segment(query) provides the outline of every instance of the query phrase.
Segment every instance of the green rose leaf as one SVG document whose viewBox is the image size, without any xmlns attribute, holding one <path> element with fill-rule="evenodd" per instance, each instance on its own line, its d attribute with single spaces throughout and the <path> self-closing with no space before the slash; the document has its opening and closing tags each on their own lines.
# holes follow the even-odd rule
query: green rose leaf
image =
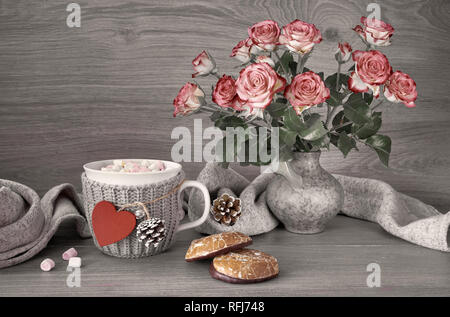
<svg viewBox="0 0 450 317">
<path fill-rule="evenodd" d="M 361 93 L 356 94 L 352 94 L 349 98 L 344 105 L 344 113 L 347 118 L 354 122 L 358 124 L 363 124 L 367 123 L 371 121 L 371 112 L 369 107 L 363 98 Z"/>
<path fill-rule="evenodd" d="M 281 127 L 281 123 L 280 122 L 276 120 L 272 120 L 271 124 L 269 124 L 273 127 Z"/>
<path fill-rule="evenodd" d="M 300 133 L 300 132 L 305 126 L 305 125 L 292 107 L 288 107 L 290 108 L 285 112 L 284 119 L 284 125 L 288 130 Z"/>
<path fill-rule="evenodd" d="M 333 89 L 330 89 L 330 98 L 326 100 L 326 103 L 334 107 L 341 105 L 342 101 L 345 96 L 344 94 L 338 92 Z"/>
<path fill-rule="evenodd" d="M 282 116 L 283 116 L 287 109 L 287 105 L 282 103 L 271 103 L 266 109 L 273 118 L 278 118 Z"/>
<path fill-rule="evenodd" d="M 365 142 L 366 144 L 376 151 L 377 154 L 382 163 L 387 167 L 388 167 L 390 154 L 391 152 L 391 140 L 388 136 L 376 134 L 368 138 Z"/>
<path fill-rule="evenodd" d="M 340 111 L 333 119 L 332 123 L 334 128 L 335 127 L 341 126 L 343 125 L 351 122 L 345 117 L 344 112 L 345 111 Z M 343 131 L 347 133 L 348 134 L 352 132 L 352 129 L 351 124 L 346 125 L 346 126 L 336 129 L 336 133 L 337 131 L 339 133 Z"/>
<path fill-rule="evenodd" d="M 286 104 L 288 101 L 286 98 L 280 96 L 276 99 L 276 103 Z"/>
<path fill-rule="evenodd" d="M 310 150 L 313 151 L 317 151 L 321 149 L 321 148 L 325 148 L 329 150 L 330 138 L 328 135 L 324 135 L 324 136 L 314 141 L 310 141 L 309 143 L 314 147 Z"/>
<path fill-rule="evenodd" d="M 372 103 L 373 99 L 373 94 L 369 93 L 364 93 L 363 96 L 363 98 L 367 104 L 368 105 L 370 105 Z"/>
<path fill-rule="evenodd" d="M 325 85 L 332 90 L 335 90 L 336 88 L 337 77 L 337 73 L 336 73 L 329 76 L 325 79 Z M 346 75 L 341 73 L 339 79 L 339 86 L 340 88 L 343 84 L 345 86 L 347 83 L 349 79 L 349 76 Z"/>
<path fill-rule="evenodd" d="M 362 125 L 359 125 L 355 124 L 353 128 L 353 133 L 361 139 L 366 139 L 376 134 L 379 130 L 382 124 L 381 112 L 375 112 L 372 116 L 372 120 L 369 122 Z"/>
<path fill-rule="evenodd" d="M 296 75 L 297 67 L 297 62 L 293 61 L 290 61 L 289 64 L 289 68 L 288 68 L 290 71 L 293 77 L 294 76 Z"/>
<path fill-rule="evenodd" d="M 290 64 L 295 63 L 292 55 L 289 51 L 285 51 L 283 55 L 281 57 L 279 61 L 279 62 L 276 63 L 275 68 L 278 73 L 279 73 L 285 69 L 287 70 L 291 70 L 290 68 Z"/>
<path fill-rule="evenodd" d="M 297 133 L 293 131 L 282 129 L 280 129 L 280 142 L 290 147 L 292 147 L 296 141 Z"/>
<path fill-rule="evenodd" d="M 219 120 L 215 121 L 215 126 L 221 129 L 222 130 L 226 130 L 227 127 L 234 127 L 232 128 L 238 127 L 242 127 L 245 129 L 247 128 L 247 124 L 246 124 L 244 119 L 231 115 L 217 119 Z"/>
<path fill-rule="evenodd" d="M 345 132 L 342 132 L 339 134 L 339 138 L 337 144 L 338 149 L 343 153 L 344 157 L 346 157 L 350 151 L 354 148 L 356 148 L 356 141 L 352 138 L 348 136 Z"/>
<path fill-rule="evenodd" d="M 334 134 L 330 134 L 330 143 L 337 147 L 338 147 L 339 135 Z"/>
<path fill-rule="evenodd" d="M 304 125 L 304 126 L 299 132 L 300 137 L 308 141 L 314 141 L 319 139 L 328 133 L 328 132 L 325 128 L 321 120 L 321 116 L 319 114 L 315 113 L 310 116 L 308 120 L 307 119 Z"/>
</svg>

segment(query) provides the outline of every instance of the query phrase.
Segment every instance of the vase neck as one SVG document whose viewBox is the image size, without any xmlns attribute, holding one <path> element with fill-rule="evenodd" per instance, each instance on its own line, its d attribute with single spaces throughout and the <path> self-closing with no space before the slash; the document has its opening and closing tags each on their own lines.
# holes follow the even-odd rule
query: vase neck
<svg viewBox="0 0 450 317">
<path fill-rule="evenodd" d="M 276 173 L 285 177 L 289 182 L 294 189 L 302 188 L 303 184 L 303 178 L 305 177 L 309 178 L 321 174 L 322 168 L 319 161 L 321 152 L 312 152 L 306 153 L 296 152 L 293 159 L 288 162 L 281 162 L 278 169 Z"/>
<path fill-rule="evenodd" d="M 305 177 L 314 177 L 322 173 L 322 167 L 320 164 L 320 152 L 314 152 L 304 153 L 298 152 L 300 153 L 294 153 L 294 159 L 289 162 L 290 168 L 294 173 L 300 176 Z"/>
<path fill-rule="evenodd" d="M 297 172 L 304 171 L 308 171 L 312 172 L 316 170 L 321 169 L 320 162 L 320 158 L 321 152 L 311 152 L 305 153 L 301 152 L 298 152 L 294 153 L 294 158 L 290 163 L 290 164 L 296 171 Z"/>
</svg>

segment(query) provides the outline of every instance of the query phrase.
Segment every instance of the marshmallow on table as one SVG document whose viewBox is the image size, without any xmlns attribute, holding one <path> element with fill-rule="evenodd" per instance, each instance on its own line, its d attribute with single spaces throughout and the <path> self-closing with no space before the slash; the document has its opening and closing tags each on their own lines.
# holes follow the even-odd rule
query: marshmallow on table
<svg viewBox="0 0 450 317">
<path fill-rule="evenodd" d="M 75 248 L 71 248 L 67 250 L 63 253 L 62 257 L 64 261 L 65 259 L 66 261 L 73 257 L 76 257 L 78 254 Z"/>
<path fill-rule="evenodd" d="M 77 268 L 81 267 L 81 258 L 79 257 L 71 257 L 69 260 L 68 266 L 75 268 Z"/>
<path fill-rule="evenodd" d="M 55 267 L 55 263 L 52 259 L 48 258 L 41 262 L 40 267 L 42 271 L 49 271 Z"/>
</svg>

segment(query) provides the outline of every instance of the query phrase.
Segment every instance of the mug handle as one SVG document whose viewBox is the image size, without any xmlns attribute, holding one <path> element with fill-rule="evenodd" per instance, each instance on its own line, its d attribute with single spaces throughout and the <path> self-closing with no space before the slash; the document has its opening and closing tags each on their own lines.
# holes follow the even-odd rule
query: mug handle
<svg viewBox="0 0 450 317">
<path fill-rule="evenodd" d="M 190 181 L 185 181 L 181 186 L 179 190 L 179 194 L 178 194 L 181 198 L 181 194 L 183 190 L 189 187 L 195 187 L 201 190 L 202 193 L 204 197 L 205 208 L 204 209 L 203 215 L 198 219 L 191 222 L 185 223 L 181 225 L 177 228 L 176 232 L 178 232 L 189 229 L 199 226 L 204 223 L 207 219 L 211 206 L 210 207 L 211 204 L 209 192 L 207 188 L 201 183 L 197 181 L 192 181 L 188 180 Z"/>
</svg>

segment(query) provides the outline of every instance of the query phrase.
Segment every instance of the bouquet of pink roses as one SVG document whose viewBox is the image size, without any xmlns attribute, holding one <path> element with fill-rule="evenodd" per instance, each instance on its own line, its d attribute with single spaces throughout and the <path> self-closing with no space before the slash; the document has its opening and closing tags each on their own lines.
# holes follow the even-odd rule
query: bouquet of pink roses
<svg viewBox="0 0 450 317">
<path fill-rule="evenodd" d="M 212 103 L 206 103 L 204 90 L 197 83 L 188 83 L 183 86 L 174 101 L 174 116 L 210 111 L 210 117 L 217 127 L 225 131 L 227 127 L 264 127 L 268 132 L 270 143 L 270 131 L 276 127 L 279 131 L 280 161 L 291 160 L 293 152 L 309 152 L 329 149 L 330 143 L 338 148 L 345 156 L 359 144 L 364 144 L 375 150 L 383 164 L 388 165 L 391 148 L 391 138 L 378 133 L 382 123 L 382 111 L 375 111 L 384 102 L 403 103 L 408 107 L 414 107 L 417 95 L 415 82 L 405 73 L 393 70 L 386 56 L 376 49 L 390 45 L 394 30 L 392 26 L 380 20 L 361 17 L 361 24 L 352 29 L 359 34 L 365 46 L 365 50 L 355 50 L 347 43 L 339 43 L 335 58 L 337 62 L 337 72 L 324 79 L 324 74 L 307 68 L 306 64 L 316 45 L 322 41 L 321 32 L 312 24 L 296 20 L 280 29 L 276 21 L 268 20 L 257 23 L 248 29 L 248 38 L 240 42 L 233 48 L 231 56 L 240 61 L 243 67 L 237 78 L 229 75 L 219 75 L 214 59 L 205 50 L 192 61 L 195 72 L 192 77 L 212 75 L 219 79 L 212 89 Z M 343 71 L 343 65 L 352 60 L 353 64 L 347 71 Z M 269 163 L 268 162 L 243 162 L 257 165 Z M 326 104 L 326 111 L 318 110 Z"/>
</svg>

